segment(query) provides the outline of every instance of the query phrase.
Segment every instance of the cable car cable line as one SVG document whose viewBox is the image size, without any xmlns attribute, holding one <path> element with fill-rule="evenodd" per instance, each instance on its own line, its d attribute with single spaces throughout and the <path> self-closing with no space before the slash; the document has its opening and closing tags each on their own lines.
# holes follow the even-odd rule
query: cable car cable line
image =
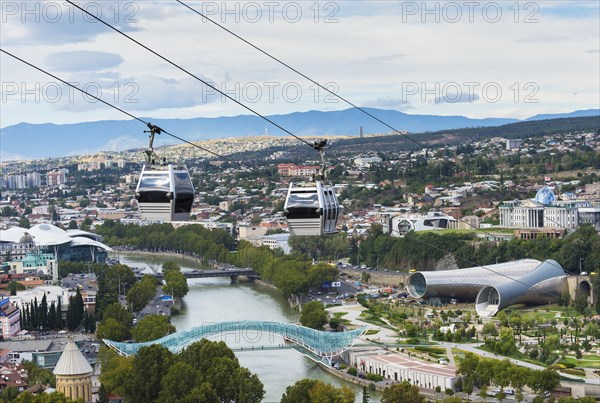
<svg viewBox="0 0 600 403">
<path fill-rule="evenodd" d="M 429 149 L 429 147 L 411 137 L 404 134 L 386 122 L 370 113 L 363 108 L 352 102 L 338 93 L 329 89 L 284 61 L 268 52 L 259 46 L 253 43 L 197 10 L 184 2 L 180 0 L 175 1 L 196 14 L 240 40 L 258 51 L 268 57 L 324 90 L 356 109 L 392 130 L 396 133 L 417 145 L 425 149 Z M 458 218 L 458 220 L 470 226 L 475 229 L 487 234 L 497 239 L 497 235 L 488 232 L 481 228 L 473 226 L 470 222 L 465 221 Z M 381 182 L 382 180 L 369 172 L 363 172 Z M 567 230 L 565 226 L 549 218 L 548 220 L 557 224 Z M 334 156 L 331 157 L 342 162 Z M 530 209 L 532 208 L 528 206 L 523 206 Z M 529 253 L 521 248 L 524 252 Z"/>
<path fill-rule="evenodd" d="M 155 126 L 150 123 L 113 104 L 110 103 L 99 97 L 84 90 L 33 64 L 1 48 L 0 47 L 0 52 L 4 53 L 25 64 L 39 71 L 84 94 L 124 114 L 148 127 Z M 239 162 L 227 157 L 180 137 L 161 128 L 161 132 L 175 139 L 206 152 L 218 158 L 228 162 L 250 170 L 260 175 L 266 175 L 269 180 L 274 184 L 281 185 L 281 183 L 277 181 L 271 176 L 255 169 L 254 168 L 245 166 Z"/>
<path fill-rule="evenodd" d="M 356 109 L 409 140 L 420 147 L 428 148 L 413 138 L 402 133 L 381 119 L 375 116 L 363 108 L 352 102 L 346 98 L 324 86 L 318 82 L 265 50 L 220 24 L 199 11 L 180 0 L 175 1 L 210 22 L 232 35 L 263 54 L 287 68 L 299 75 L 305 79 Z"/>
<path fill-rule="evenodd" d="M 71 1 L 67 0 L 67 2 L 78 8 L 83 12 L 89 15 L 98 21 L 136 43 L 157 56 L 166 61 L 170 64 L 196 79 L 231 100 L 258 116 L 272 124 L 291 136 L 312 147 L 312 144 L 289 131 L 278 124 L 228 95 L 224 93 L 200 78 L 143 44 L 92 14 Z M 242 165 L 211 151 L 165 131 L 163 132 L 185 143 L 189 144 L 227 161 Z M 147 122 L 109 103 L 90 94 L 89 95 L 105 104 L 114 108 L 143 123 L 148 124 Z M 55 78 L 58 78 L 3 50 L 2 51 L 31 66 Z M 475 229 L 497 238 L 497 236 L 472 225 L 472 224 L 460 219 L 458 219 Z M 380 179 L 370 173 L 367 173 L 375 179 Z M 71 86 L 68 82 L 58 79 L 65 84 Z M 338 157 L 333 156 L 336 160 L 340 161 Z M 412 140 L 408 136 L 402 135 Z M 524 252 L 529 253 L 521 248 Z M 81 89 L 73 87 L 81 91 Z M 421 147 L 421 144 L 417 142 Z M 248 168 L 254 171 L 252 168 Z M 433 245 L 428 245 L 433 247 Z"/>
<path fill-rule="evenodd" d="M 70 0 L 66 0 L 66 2 L 72 5 L 104 25 L 132 41 L 166 62 L 192 77 L 223 96 L 232 101 L 281 130 L 309 146 L 312 147 L 311 143 L 303 139 L 272 120 L 266 116 L 253 109 L 224 92 L 219 89 L 205 80 L 192 73 L 186 69 L 145 45 L 97 16 Z"/>
</svg>

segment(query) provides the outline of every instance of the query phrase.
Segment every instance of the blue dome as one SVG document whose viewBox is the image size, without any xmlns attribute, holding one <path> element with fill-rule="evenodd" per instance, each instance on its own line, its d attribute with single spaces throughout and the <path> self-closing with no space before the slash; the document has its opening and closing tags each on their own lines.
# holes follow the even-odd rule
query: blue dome
<svg viewBox="0 0 600 403">
<path fill-rule="evenodd" d="M 557 199 L 553 192 L 548 186 L 545 186 L 538 190 L 534 200 L 544 205 L 548 205 Z"/>
</svg>

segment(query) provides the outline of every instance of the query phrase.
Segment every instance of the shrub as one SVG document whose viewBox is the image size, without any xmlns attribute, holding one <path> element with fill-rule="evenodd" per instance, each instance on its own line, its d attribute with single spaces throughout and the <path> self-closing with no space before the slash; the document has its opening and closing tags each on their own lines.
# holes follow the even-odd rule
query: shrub
<svg viewBox="0 0 600 403">
<path fill-rule="evenodd" d="M 383 380 L 383 376 L 377 374 L 371 373 L 367 373 L 366 376 L 367 380 L 373 381 L 374 382 L 378 382 Z"/>
<path fill-rule="evenodd" d="M 349 368 L 348 368 L 347 372 L 348 374 L 353 376 L 357 376 L 358 372 L 359 371 L 355 368 L 351 367 Z"/>
</svg>

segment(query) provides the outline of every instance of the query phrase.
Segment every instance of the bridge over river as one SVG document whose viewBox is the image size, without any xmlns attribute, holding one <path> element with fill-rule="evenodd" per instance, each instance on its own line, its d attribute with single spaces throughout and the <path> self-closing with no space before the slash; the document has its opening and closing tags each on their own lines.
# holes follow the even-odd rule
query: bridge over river
<svg viewBox="0 0 600 403">
<path fill-rule="evenodd" d="M 189 279 L 194 278 L 202 278 L 225 277 L 230 277 L 232 284 L 237 282 L 237 278 L 240 276 L 247 276 L 251 280 L 258 279 L 259 275 L 250 268 L 240 269 L 233 269 L 229 269 L 211 270 L 202 270 L 182 271 L 182 273 L 185 277 Z M 163 278 L 163 273 L 161 272 L 154 273 L 155 277 L 162 280 Z"/>
<path fill-rule="evenodd" d="M 175 353 L 180 351 L 195 341 L 221 334 L 245 332 L 275 334 L 281 336 L 285 340 L 293 343 L 309 351 L 316 356 L 327 359 L 329 361 L 349 348 L 369 329 L 367 325 L 354 330 L 342 332 L 330 332 L 320 331 L 295 324 L 269 321 L 234 321 L 232 322 L 210 323 L 187 330 L 177 332 L 149 342 L 135 343 L 118 342 L 104 339 L 104 343 L 115 350 L 120 354 L 126 356 L 135 355 L 140 348 L 154 344 L 160 344 Z"/>
</svg>

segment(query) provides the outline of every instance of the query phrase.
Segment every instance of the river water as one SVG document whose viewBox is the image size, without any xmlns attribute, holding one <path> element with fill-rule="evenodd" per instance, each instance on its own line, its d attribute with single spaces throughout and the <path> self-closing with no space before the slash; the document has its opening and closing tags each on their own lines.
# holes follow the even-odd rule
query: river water
<svg viewBox="0 0 600 403">
<path fill-rule="evenodd" d="M 299 315 L 297 311 L 292 310 L 279 291 L 262 285 L 246 282 L 230 285 L 230 278 L 192 279 L 188 280 L 190 290 L 184 299 L 184 310 L 171 320 L 178 330 L 185 330 L 207 323 L 250 320 L 277 321 L 291 323 L 297 322 Z M 264 385 L 266 393 L 263 402 L 278 402 L 287 387 L 304 378 L 318 379 L 338 386 L 345 385 L 356 391 L 357 401 L 362 401 L 362 387 L 349 383 L 331 375 L 319 367 L 315 362 L 293 349 L 275 349 L 263 350 L 262 347 L 277 347 L 286 345 L 281 337 L 249 331 L 240 333 L 216 336 L 211 340 L 222 340 L 235 350 L 241 365 L 258 375 Z M 118 257 L 122 263 L 134 267 L 159 268 L 166 260 L 175 260 L 184 269 L 206 269 L 194 260 L 182 257 L 171 258 L 159 255 L 122 254 Z"/>
</svg>

